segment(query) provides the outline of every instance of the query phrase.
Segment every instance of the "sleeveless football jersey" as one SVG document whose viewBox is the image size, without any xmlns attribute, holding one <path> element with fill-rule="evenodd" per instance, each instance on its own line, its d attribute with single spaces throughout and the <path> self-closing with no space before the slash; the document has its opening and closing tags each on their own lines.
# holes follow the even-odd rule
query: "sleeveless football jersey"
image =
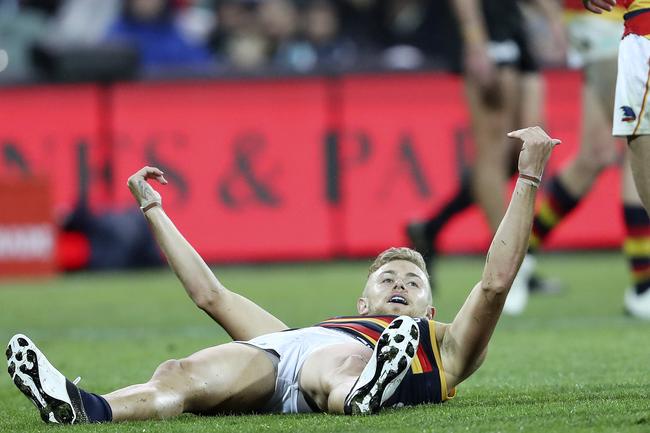
<svg viewBox="0 0 650 433">
<path fill-rule="evenodd" d="M 441 403 L 455 395 L 455 389 L 448 390 L 436 339 L 435 328 L 437 322 L 421 318 L 416 319 L 420 332 L 420 340 L 417 353 L 413 360 L 411 367 L 394 394 L 386 403 L 386 407 L 397 406 L 407 406 L 428 403 Z M 374 349 L 377 340 L 383 331 L 397 316 L 349 316 L 337 317 L 323 321 L 315 326 L 339 330 L 348 334 Z"/>
<path fill-rule="evenodd" d="M 627 9 L 627 12 L 624 16 L 625 22 L 625 28 L 624 37 L 630 34 L 634 34 L 650 38 L 650 11 L 650 0 L 619 0 L 619 4 L 623 6 Z"/>
<path fill-rule="evenodd" d="M 633 12 L 637 10 L 650 8 L 650 0 L 620 0 L 619 3 L 626 8 L 629 12 Z"/>
</svg>

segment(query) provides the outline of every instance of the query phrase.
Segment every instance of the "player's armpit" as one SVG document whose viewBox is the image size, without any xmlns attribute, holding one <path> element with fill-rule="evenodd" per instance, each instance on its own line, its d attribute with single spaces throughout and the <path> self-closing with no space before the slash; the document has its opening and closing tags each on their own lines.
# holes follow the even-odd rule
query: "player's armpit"
<svg viewBox="0 0 650 433">
<path fill-rule="evenodd" d="M 500 314 L 502 301 L 494 298 L 497 294 L 485 292 L 483 284 L 480 282 L 475 285 L 470 294 L 451 324 L 447 328 L 440 347 L 442 361 L 445 371 L 448 387 L 451 388 L 457 385 L 469 376 L 480 367 L 486 355 L 488 343 Z"/>
</svg>

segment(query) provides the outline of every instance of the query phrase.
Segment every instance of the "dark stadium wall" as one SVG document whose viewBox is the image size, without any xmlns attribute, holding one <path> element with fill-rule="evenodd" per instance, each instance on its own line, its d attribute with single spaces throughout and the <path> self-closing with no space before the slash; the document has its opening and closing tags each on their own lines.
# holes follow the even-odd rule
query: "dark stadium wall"
<svg viewBox="0 0 650 433">
<path fill-rule="evenodd" d="M 307 259 L 370 255 L 390 245 L 407 244 L 402 228 L 407 221 L 436 209 L 456 190 L 459 174 L 473 159 L 468 117 L 459 78 L 441 74 L 412 74 L 269 80 L 131 83 L 102 87 L 89 85 L 0 88 L 0 177 L 45 176 L 51 180 L 55 213 L 62 216 L 73 208 L 80 194 L 87 192 L 91 206 L 97 211 L 133 206 L 124 180 L 144 164 L 160 166 L 171 183 L 163 189 L 164 206 L 182 231 L 208 261 Z M 623 231 L 617 203 L 619 170 L 613 168 L 600 179 L 589 196 L 552 236 L 548 249 L 597 248 L 618 247 Z M 564 142 L 553 155 L 546 179 L 577 149 L 580 126 L 581 75 L 570 72 L 547 72 L 546 127 Z M 454 253 L 485 251 L 490 237 L 484 221 L 475 208 L 453 221 L 441 236 L 441 250 Z"/>
</svg>

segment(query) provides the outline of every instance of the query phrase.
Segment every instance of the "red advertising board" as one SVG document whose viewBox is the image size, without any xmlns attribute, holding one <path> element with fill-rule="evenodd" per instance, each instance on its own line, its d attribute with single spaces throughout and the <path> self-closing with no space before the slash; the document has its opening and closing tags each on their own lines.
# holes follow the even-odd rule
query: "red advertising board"
<svg viewBox="0 0 650 433">
<path fill-rule="evenodd" d="M 402 233 L 404 224 L 412 217 L 430 209 L 454 193 L 459 173 L 455 151 L 461 150 L 456 138 L 466 136 L 467 114 L 463 103 L 460 82 L 452 77 L 437 74 L 407 75 L 365 76 L 345 78 L 342 84 L 343 129 L 341 143 L 345 250 L 346 254 L 366 256 L 393 245 L 405 245 L 406 241 Z"/>
<path fill-rule="evenodd" d="M 62 85 L 7 88 L 0 88 L 0 177 L 22 178 L 34 176 L 41 176 L 50 179 L 52 187 L 53 203 L 58 214 L 67 213 L 78 200 L 80 179 L 87 179 L 91 202 L 98 205 L 107 201 L 108 195 L 107 184 L 102 176 L 106 169 L 106 149 L 102 131 L 107 117 L 101 99 L 101 91 L 96 85 Z"/>
<path fill-rule="evenodd" d="M 327 105 L 326 83 L 319 79 L 222 82 L 197 82 L 185 84 L 123 84 L 115 87 L 112 101 L 115 138 L 114 149 L 116 198 L 121 205 L 133 203 L 125 184 L 129 175 L 144 165 L 155 165 L 164 170 L 171 185 L 160 188 L 165 208 L 188 239 L 208 260 L 260 260 L 314 258 L 327 258 L 331 253 L 332 241 L 328 206 L 325 197 L 324 139 L 326 135 Z"/>
<path fill-rule="evenodd" d="M 0 201 L 2 208 L 0 215 L 0 277 L 11 276 L 28 276 L 47 275 L 53 273 L 55 269 L 55 249 L 56 230 L 52 215 L 50 186 L 46 179 L 36 177 L 25 179 L 0 179 Z"/>
<path fill-rule="evenodd" d="M 134 205 L 125 184 L 129 175 L 146 164 L 160 166 L 171 184 L 161 188 L 166 210 L 203 256 L 212 261 L 272 260 L 371 255 L 389 246 L 407 244 L 402 228 L 410 219 L 421 218 L 433 212 L 455 193 L 462 168 L 471 164 L 472 137 L 460 79 L 449 74 L 347 75 L 336 79 L 296 79 L 170 83 L 129 83 L 100 87 L 92 85 L 41 86 L 0 89 L 0 178 L 20 179 L 43 176 L 51 180 L 53 205 L 60 215 L 72 209 L 84 184 L 96 210 Z M 586 199 L 549 238 L 548 248 L 616 247 L 622 237 L 618 169 L 612 169 L 603 174 Z M 546 72 L 546 125 L 551 134 L 562 139 L 544 176 L 547 180 L 577 151 L 579 142 L 582 78 L 577 72 Z M 472 208 L 449 223 L 439 240 L 439 248 L 446 252 L 484 252 L 491 237 L 480 211 Z"/>
</svg>

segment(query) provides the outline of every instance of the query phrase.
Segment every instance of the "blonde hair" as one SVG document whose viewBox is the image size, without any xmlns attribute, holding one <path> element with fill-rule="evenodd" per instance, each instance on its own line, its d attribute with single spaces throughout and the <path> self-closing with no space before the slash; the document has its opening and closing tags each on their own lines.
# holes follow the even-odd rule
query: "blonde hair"
<svg viewBox="0 0 650 433">
<path fill-rule="evenodd" d="M 429 276 L 424 259 L 420 253 L 412 249 L 404 247 L 392 247 L 379 254 L 370 266 L 368 275 L 370 275 L 387 263 L 397 260 L 403 260 L 411 262 L 421 269 L 429 280 Z"/>
</svg>

